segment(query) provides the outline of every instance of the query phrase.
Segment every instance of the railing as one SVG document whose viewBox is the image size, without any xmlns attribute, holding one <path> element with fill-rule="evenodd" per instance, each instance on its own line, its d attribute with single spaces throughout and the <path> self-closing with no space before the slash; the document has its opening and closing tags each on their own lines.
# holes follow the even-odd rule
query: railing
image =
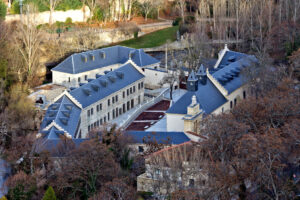
<svg viewBox="0 0 300 200">
<path fill-rule="evenodd" d="M 148 100 L 143 104 L 140 104 L 137 110 L 120 124 L 119 127 L 123 127 L 125 130 L 131 122 L 136 118 L 145 110 L 149 108 L 155 104 L 161 101 L 164 97 L 165 93 L 169 91 L 169 88 L 167 88 L 161 92 L 157 97 L 153 97 L 152 99 Z"/>
</svg>

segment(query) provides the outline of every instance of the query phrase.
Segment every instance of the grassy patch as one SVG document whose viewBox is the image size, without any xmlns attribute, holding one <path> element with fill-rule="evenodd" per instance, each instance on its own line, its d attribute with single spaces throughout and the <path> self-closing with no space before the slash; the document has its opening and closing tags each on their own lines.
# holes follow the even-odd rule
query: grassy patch
<svg viewBox="0 0 300 200">
<path fill-rule="evenodd" d="M 132 39 L 121 42 L 119 45 L 140 49 L 141 48 L 150 48 L 160 46 L 166 43 L 168 41 L 166 40 L 175 41 L 176 39 L 176 33 L 178 29 L 178 26 L 173 26 L 175 27 L 172 27 L 164 29 L 154 32 L 148 34 L 135 39 Z"/>
</svg>

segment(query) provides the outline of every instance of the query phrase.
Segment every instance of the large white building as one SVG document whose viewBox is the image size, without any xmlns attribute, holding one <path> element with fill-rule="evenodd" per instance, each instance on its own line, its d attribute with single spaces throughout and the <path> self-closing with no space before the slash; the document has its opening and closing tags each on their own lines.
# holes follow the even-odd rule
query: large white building
<svg viewBox="0 0 300 200">
<path fill-rule="evenodd" d="M 89 80 L 94 79 L 110 71 L 117 69 L 129 60 L 131 60 L 139 67 L 144 71 L 148 69 L 155 69 L 159 67 L 160 61 L 147 54 L 141 49 L 134 49 L 126 47 L 120 46 L 111 47 L 72 54 L 72 55 L 68 57 L 62 62 L 54 68 L 52 70 L 52 78 L 54 84 L 62 85 L 69 88 L 78 87 L 82 84 L 87 83 Z M 151 82 L 150 78 L 147 82 Z"/>
</svg>

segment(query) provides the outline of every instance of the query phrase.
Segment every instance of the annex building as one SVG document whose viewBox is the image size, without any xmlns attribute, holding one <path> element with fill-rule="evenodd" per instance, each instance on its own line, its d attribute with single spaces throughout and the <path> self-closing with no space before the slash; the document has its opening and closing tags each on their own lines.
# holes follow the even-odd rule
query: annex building
<svg viewBox="0 0 300 200">
<path fill-rule="evenodd" d="M 171 131 L 198 132 L 199 123 L 205 115 L 212 114 L 219 114 L 227 111 L 231 109 L 241 100 L 246 98 L 248 93 L 245 80 L 241 72 L 244 68 L 249 67 L 255 63 L 257 63 L 257 59 L 253 56 L 228 50 L 227 46 L 219 53 L 219 57 L 216 63 L 212 69 L 205 68 L 202 64 L 196 72 L 191 71 L 187 80 L 187 93 L 181 97 L 178 101 L 169 108 L 166 113 L 167 121 L 167 131 Z"/>
</svg>

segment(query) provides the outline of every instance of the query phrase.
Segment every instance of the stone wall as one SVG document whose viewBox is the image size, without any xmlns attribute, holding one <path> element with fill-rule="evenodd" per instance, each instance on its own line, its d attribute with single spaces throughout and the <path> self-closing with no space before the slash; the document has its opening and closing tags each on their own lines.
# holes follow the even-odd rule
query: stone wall
<svg viewBox="0 0 300 200">
<path fill-rule="evenodd" d="M 84 13 L 83 9 L 74 10 L 62 11 L 55 11 L 53 14 L 53 22 L 59 21 L 63 21 L 64 23 L 68 17 L 72 18 L 72 21 L 75 22 L 85 22 L 90 14 L 88 7 L 85 7 L 85 11 Z M 49 21 L 50 11 L 46 11 L 44 12 L 36 13 L 35 16 L 35 22 L 38 24 L 42 24 L 49 23 Z M 9 22 L 13 21 L 17 21 L 20 20 L 20 15 L 18 14 L 14 15 L 7 15 L 5 21 Z"/>
</svg>

